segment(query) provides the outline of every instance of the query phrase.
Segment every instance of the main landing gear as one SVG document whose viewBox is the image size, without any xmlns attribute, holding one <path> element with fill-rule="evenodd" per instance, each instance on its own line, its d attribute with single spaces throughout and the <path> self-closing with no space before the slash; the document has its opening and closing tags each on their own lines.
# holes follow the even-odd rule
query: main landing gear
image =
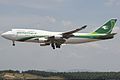
<svg viewBox="0 0 120 80">
<path fill-rule="evenodd" d="M 56 47 L 56 48 L 60 48 L 61 46 L 61 44 L 55 43 Z"/>
<path fill-rule="evenodd" d="M 53 43 L 51 43 L 51 46 L 54 50 L 55 48 L 55 44 Z"/>
<path fill-rule="evenodd" d="M 54 50 L 56 48 L 60 48 L 61 45 L 56 43 L 51 43 L 51 46 Z"/>
</svg>

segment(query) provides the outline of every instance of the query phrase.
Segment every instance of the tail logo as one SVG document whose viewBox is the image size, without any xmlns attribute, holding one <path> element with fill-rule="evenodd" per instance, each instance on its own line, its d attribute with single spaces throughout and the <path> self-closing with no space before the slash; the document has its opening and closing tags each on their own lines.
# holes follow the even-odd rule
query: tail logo
<svg viewBox="0 0 120 80">
<path fill-rule="evenodd" d="M 108 26 L 103 26 L 102 28 L 105 30 L 109 29 L 108 28 Z"/>
</svg>

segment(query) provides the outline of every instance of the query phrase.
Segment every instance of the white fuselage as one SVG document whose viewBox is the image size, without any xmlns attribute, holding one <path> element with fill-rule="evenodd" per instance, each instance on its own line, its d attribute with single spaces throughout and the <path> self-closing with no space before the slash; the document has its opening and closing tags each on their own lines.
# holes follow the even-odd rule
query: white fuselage
<svg viewBox="0 0 120 80">
<path fill-rule="evenodd" d="M 2 38 L 3 37 L 10 40 L 14 41 L 29 42 L 44 43 L 44 39 L 45 41 L 47 37 L 52 36 L 58 36 L 56 37 L 62 36 L 60 34 L 64 33 L 62 32 L 52 32 L 40 30 L 30 29 L 12 29 L 12 31 L 9 31 L 2 34 Z M 75 44 L 89 42 L 100 40 L 98 39 L 84 38 L 76 37 L 71 37 L 67 39 L 66 38 L 64 43 L 67 44 Z M 89 33 L 73 33 L 73 35 L 77 36 L 82 35 L 82 36 L 87 35 L 89 35 Z M 36 39 L 38 36 L 39 41 Z"/>
</svg>

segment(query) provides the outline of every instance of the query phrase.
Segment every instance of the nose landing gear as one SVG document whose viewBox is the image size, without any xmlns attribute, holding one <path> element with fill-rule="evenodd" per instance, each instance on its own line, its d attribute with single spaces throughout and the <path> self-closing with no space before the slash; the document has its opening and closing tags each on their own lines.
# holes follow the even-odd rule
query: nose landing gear
<svg viewBox="0 0 120 80">
<path fill-rule="evenodd" d="M 14 43 L 11 45 L 15 46 L 15 41 L 11 41 Z"/>
</svg>

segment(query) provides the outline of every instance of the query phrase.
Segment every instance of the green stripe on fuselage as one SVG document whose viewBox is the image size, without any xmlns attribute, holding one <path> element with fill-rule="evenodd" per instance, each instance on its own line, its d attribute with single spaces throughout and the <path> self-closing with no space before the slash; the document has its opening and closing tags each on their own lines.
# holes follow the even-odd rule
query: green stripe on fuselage
<svg viewBox="0 0 120 80">
<path fill-rule="evenodd" d="M 101 36 L 104 36 L 102 35 L 94 35 L 91 34 L 87 35 L 77 35 L 76 37 L 76 35 L 72 37 L 81 38 L 88 38 L 93 39 L 97 39 Z"/>
<path fill-rule="evenodd" d="M 74 36 L 72 37 L 79 38 L 88 38 L 93 39 L 97 39 L 98 36 Z"/>
<path fill-rule="evenodd" d="M 29 36 L 31 37 L 26 37 L 18 39 L 16 40 L 19 41 L 26 41 L 33 38 L 37 38 L 46 37 L 44 36 Z"/>
</svg>

